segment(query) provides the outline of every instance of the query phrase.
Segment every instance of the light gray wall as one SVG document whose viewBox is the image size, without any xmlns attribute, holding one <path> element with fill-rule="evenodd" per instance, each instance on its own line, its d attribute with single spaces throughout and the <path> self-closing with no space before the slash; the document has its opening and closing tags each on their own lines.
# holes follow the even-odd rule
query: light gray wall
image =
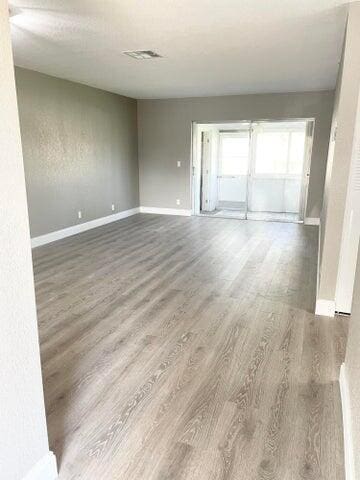
<svg viewBox="0 0 360 480">
<path fill-rule="evenodd" d="M 318 298 L 324 300 L 335 302 L 336 287 L 344 217 L 349 175 L 352 153 L 358 100 L 360 89 L 360 2 L 356 2 L 349 5 L 349 13 L 342 62 L 338 78 L 332 129 L 334 134 L 336 128 L 336 137 L 332 136 L 332 146 L 329 151 L 329 159 L 327 166 L 324 209 L 321 218 L 321 265 L 319 279 Z"/>
<path fill-rule="evenodd" d="M 150 207 L 191 208 L 190 177 L 191 137 L 191 121 L 203 122 L 291 118 L 315 118 L 315 128 L 307 210 L 307 217 L 320 217 L 323 192 L 334 94 L 331 90 L 322 92 L 231 96 L 160 100 L 142 100 L 138 102 L 140 193 L 140 205 Z M 176 163 L 179 159 L 182 163 L 182 167 L 178 169 Z M 181 206 L 175 205 L 178 197 L 181 201 Z"/>
<path fill-rule="evenodd" d="M 352 309 L 348 334 L 348 338 L 345 362 L 345 376 L 347 380 L 349 397 L 352 436 L 355 465 L 355 474 L 354 479 L 360 479 L 360 393 L 360 307 L 360 254 L 358 257 Z"/>
<path fill-rule="evenodd" d="M 6 480 L 22 480 L 39 460 L 48 456 L 48 444 L 43 396 L 41 374 L 31 253 L 24 174 L 12 57 L 7 2 L 0 0 L 0 148 L 1 167 L 0 180 L 0 366 L 0 478 Z"/>
<path fill-rule="evenodd" d="M 29 210 L 31 237 L 36 236 L 139 206 L 137 146 L 137 113 L 135 100 L 20 68 L 16 68 L 16 78 Z M 77 211 L 82 210 L 82 220 L 78 220 Z M 111 204 L 115 204 L 115 212 L 111 212 Z"/>
</svg>

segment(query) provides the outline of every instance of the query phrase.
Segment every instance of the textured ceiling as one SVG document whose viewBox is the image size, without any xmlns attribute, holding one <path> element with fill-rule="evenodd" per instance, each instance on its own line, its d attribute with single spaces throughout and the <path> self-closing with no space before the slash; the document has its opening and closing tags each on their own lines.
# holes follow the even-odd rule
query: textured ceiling
<svg viewBox="0 0 360 480">
<path fill-rule="evenodd" d="M 12 6 L 18 14 L 11 18 L 11 24 L 15 63 L 20 66 L 136 98 L 158 98 L 274 92 L 286 92 L 331 89 L 335 85 L 346 20 L 346 3 L 338 0 L 115 0 L 12 0 Z M 124 50 L 152 49 L 164 58 L 149 60 L 135 60 L 122 54 Z"/>
</svg>

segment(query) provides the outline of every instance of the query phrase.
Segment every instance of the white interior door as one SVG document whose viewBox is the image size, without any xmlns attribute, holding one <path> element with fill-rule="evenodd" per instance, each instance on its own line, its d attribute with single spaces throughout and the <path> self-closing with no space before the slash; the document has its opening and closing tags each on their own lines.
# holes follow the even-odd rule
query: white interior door
<svg viewBox="0 0 360 480">
<path fill-rule="evenodd" d="M 335 301 L 336 305 L 336 311 L 343 313 L 351 313 L 354 284 L 359 246 L 360 232 L 360 101 L 359 99 L 353 147 L 352 160 L 350 170 L 348 187 L 341 244 Z"/>
<path fill-rule="evenodd" d="M 247 207 L 247 189 L 249 165 L 249 139 L 250 131 L 248 129 L 243 131 L 229 132 L 220 131 L 219 134 L 218 190 L 217 209 L 229 208 L 241 210 L 245 212 Z"/>
<path fill-rule="evenodd" d="M 306 122 L 263 122 L 253 124 L 252 139 L 252 153 L 250 190 L 248 210 L 252 212 L 290 213 L 299 214 L 301 209 L 306 137 Z"/>
<path fill-rule="evenodd" d="M 208 212 L 214 211 L 216 207 L 217 201 L 217 145 L 218 141 L 216 128 L 209 128 L 202 132 L 201 157 L 201 203 L 200 207 L 201 211 Z"/>
<path fill-rule="evenodd" d="M 201 211 L 210 211 L 211 209 L 210 205 L 211 189 L 211 155 L 212 151 L 211 146 L 211 132 L 205 130 L 202 134 L 202 141 L 201 164 L 201 202 L 200 207 Z"/>
</svg>

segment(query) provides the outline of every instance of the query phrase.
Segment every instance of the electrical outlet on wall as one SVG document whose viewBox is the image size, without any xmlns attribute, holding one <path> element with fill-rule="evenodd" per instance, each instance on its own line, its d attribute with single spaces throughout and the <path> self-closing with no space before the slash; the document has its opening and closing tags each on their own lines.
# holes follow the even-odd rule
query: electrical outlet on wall
<svg viewBox="0 0 360 480">
<path fill-rule="evenodd" d="M 114 211 L 115 211 L 115 206 L 113 203 L 111 206 L 111 210 Z"/>
<path fill-rule="evenodd" d="M 78 219 L 81 219 L 82 217 L 82 211 L 78 211 Z"/>
<path fill-rule="evenodd" d="M 177 167 L 180 168 L 181 166 L 181 161 L 177 161 Z"/>
<path fill-rule="evenodd" d="M 180 203 L 180 199 L 176 199 L 176 204 L 179 205 L 180 205 L 181 201 Z"/>
</svg>

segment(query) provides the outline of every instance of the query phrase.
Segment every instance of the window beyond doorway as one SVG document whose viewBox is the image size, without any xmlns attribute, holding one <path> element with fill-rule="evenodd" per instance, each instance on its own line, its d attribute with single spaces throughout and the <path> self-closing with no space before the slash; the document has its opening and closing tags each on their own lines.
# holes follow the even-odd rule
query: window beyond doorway
<svg viewBox="0 0 360 480">
<path fill-rule="evenodd" d="M 284 175 L 288 174 L 301 175 L 302 173 L 305 139 L 305 128 L 300 127 L 301 131 L 287 131 L 272 132 L 262 131 L 257 134 L 257 143 L 255 165 L 255 174 L 275 174 Z"/>
<path fill-rule="evenodd" d="M 219 146 L 220 174 L 224 176 L 241 175 L 247 175 L 248 171 L 249 145 L 249 136 L 246 132 L 242 134 L 243 133 L 238 132 L 234 134 L 228 133 L 220 132 L 219 137 Z"/>
<path fill-rule="evenodd" d="M 247 180 L 249 168 L 249 145 L 250 134 L 249 130 L 240 131 L 228 133 L 230 132 L 219 131 L 218 136 L 219 149 L 218 150 L 218 162 L 217 199 L 215 203 L 217 212 L 225 209 L 232 209 L 232 211 L 238 211 L 242 219 L 246 214 L 247 190 Z"/>
</svg>

